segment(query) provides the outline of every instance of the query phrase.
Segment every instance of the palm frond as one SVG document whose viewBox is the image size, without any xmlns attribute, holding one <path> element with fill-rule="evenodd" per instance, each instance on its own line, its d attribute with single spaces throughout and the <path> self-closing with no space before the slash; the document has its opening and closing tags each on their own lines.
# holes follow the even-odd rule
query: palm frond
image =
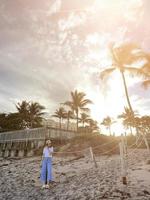
<svg viewBox="0 0 150 200">
<path fill-rule="evenodd" d="M 109 78 L 109 76 L 115 69 L 115 67 L 111 67 L 111 68 L 106 69 L 101 72 L 100 73 L 100 79 L 103 80 L 107 78 L 108 76 Z"/>
<path fill-rule="evenodd" d="M 146 90 L 149 86 L 150 88 L 150 80 L 146 80 L 142 82 L 142 85 Z"/>
<path fill-rule="evenodd" d="M 55 117 L 59 118 L 61 117 L 56 114 L 52 115 L 51 116 L 51 117 Z"/>
<path fill-rule="evenodd" d="M 93 102 L 92 101 L 88 99 L 84 99 L 81 103 L 81 107 L 86 106 L 88 104 L 93 104 Z"/>
<path fill-rule="evenodd" d="M 129 72 L 131 76 L 137 76 L 141 77 L 146 78 L 150 77 L 150 75 L 146 73 L 141 69 L 143 68 L 129 67 L 124 67 L 124 70 Z"/>
<path fill-rule="evenodd" d="M 150 61 L 147 62 L 143 65 L 141 69 L 146 73 L 150 75 Z"/>
<path fill-rule="evenodd" d="M 141 49 L 140 46 L 135 43 L 125 43 L 115 48 L 114 47 L 114 51 L 118 59 L 118 63 L 121 65 L 123 64 L 130 65 L 136 61 L 140 59 L 144 58 L 144 54 Z"/>
<path fill-rule="evenodd" d="M 90 109 L 88 108 L 80 108 L 81 110 L 88 113 L 89 111 L 90 113 Z"/>
</svg>

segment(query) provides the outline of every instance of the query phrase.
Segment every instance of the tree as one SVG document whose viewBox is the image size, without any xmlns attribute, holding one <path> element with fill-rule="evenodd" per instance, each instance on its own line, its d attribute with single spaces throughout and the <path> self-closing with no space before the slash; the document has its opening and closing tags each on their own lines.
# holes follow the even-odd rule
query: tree
<svg viewBox="0 0 150 200">
<path fill-rule="evenodd" d="M 60 107 L 60 108 L 56 110 L 54 115 L 51 116 L 58 118 L 59 118 L 59 127 L 61 130 L 62 121 L 63 117 L 64 119 L 66 115 L 66 112 L 64 108 L 62 107 Z"/>
<path fill-rule="evenodd" d="M 74 119 L 74 115 L 72 110 L 69 110 L 65 112 L 64 116 L 67 120 L 67 130 L 69 130 L 70 120 L 70 119 Z"/>
<path fill-rule="evenodd" d="M 113 121 L 111 117 L 107 116 L 108 117 L 104 118 L 101 124 L 106 127 L 107 130 L 108 128 L 109 132 L 110 137 L 112 135 L 111 131 L 111 127 L 113 123 L 115 123 L 115 121 Z"/>
<path fill-rule="evenodd" d="M 144 88 L 148 88 L 150 85 L 150 54 L 145 54 L 146 62 L 142 68 L 141 69 L 141 70 L 144 75 L 143 75 L 145 80 L 142 82 L 142 86 L 143 84 Z"/>
<path fill-rule="evenodd" d="M 42 112 L 45 108 L 45 107 L 36 102 L 31 102 L 29 105 L 28 109 L 29 115 L 29 122 L 31 126 L 31 128 L 35 128 L 34 127 L 40 126 L 43 118 L 42 117 L 44 114 L 44 112 Z"/>
<path fill-rule="evenodd" d="M 0 113 L 0 132 L 4 130 L 5 130 L 6 120 L 6 116 L 8 116 L 4 113 Z"/>
<path fill-rule="evenodd" d="M 143 131 L 144 132 L 148 135 L 150 136 L 150 116 L 142 116 L 141 119 L 141 123 Z"/>
<path fill-rule="evenodd" d="M 69 101 L 67 101 L 63 104 L 69 106 L 74 113 L 75 113 L 76 117 L 77 131 L 78 131 L 79 115 L 80 111 L 89 112 L 89 108 L 86 107 L 87 105 L 92 103 L 92 101 L 88 99 L 85 99 L 86 94 L 83 92 L 79 92 L 76 90 L 73 92 L 71 92 L 71 100 Z"/>
<path fill-rule="evenodd" d="M 134 113 L 131 105 L 128 92 L 127 85 L 125 77 L 125 73 L 126 71 L 133 75 L 144 75 L 143 71 L 138 68 L 134 67 L 132 67 L 132 64 L 137 62 L 139 59 L 143 59 L 144 57 L 142 51 L 136 44 L 129 43 L 127 44 L 122 44 L 121 46 L 117 47 L 116 48 L 113 44 L 110 48 L 111 55 L 112 59 L 112 65 L 110 68 L 106 69 L 100 73 L 100 78 L 102 79 L 106 79 L 104 78 L 109 77 L 110 74 L 116 70 L 119 70 L 120 73 L 122 78 L 125 91 L 126 98 L 127 100 L 128 106 L 132 113 Z"/>
<path fill-rule="evenodd" d="M 88 123 L 90 118 L 90 116 L 89 115 L 85 113 L 81 113 L 80 120 L 79 118 L 79 123 L 82 123 L 83 127 L 85 126 L 85 123 Z"/>
<path fill-rule="evenodd" d="M 149 135 L 150 133 L 150 116 L 144 116 L 140 117 L 135 117 L 135 121 L 136 125 L 141 133 L 141 134 L 145 134 Z"/>
<path fill-rule="evenodd" d="M 22 101 L 22 102 L 17 104 L 16 107 L 18 111 L 20 117 L 22 121 L 22 128 L 26 128 L 24 127 L 29 126 L 32 128 L 36 127 L 40 127 L 41 125 L 42 120 L 42 116 L 44 113 L 45 112 L 41 112 L 45 109 L 45 107 L 36 102 L 32 102 Z"/>
<path fill-rule="evenodd" d="M 22 121 L 22 128 L 24 125 L 24 123 L 28 124 L 29 122 L 29 102 L 25 101 L 20 102 L 22 103 L 17 103 L 16 107 L 20 117 Z"/>
<path fill-rule="evenodd" d="M 6 118 L 6 129 L 9 131 L 18 130 L 22 129 L 22 119 L 20 117 L 19 113 L 9 113 Z"/>
<path fill-rule="evenodd" d="M 1 113 L 0 116 L 0 132 L 10 131 L 17 130 L 21 129 L 22 127 L 22 121 L 20 117 L 19 113 L 8 113 L 10 114 Z"/>
<path fill-rule="evenodd" d="M 100 131 L 98 124 L 98 122 L 97 121 L 92 119 L 88 119 L 88 121 L 89 127 L 91 132 L 96 131 Z"/>
<path fill-rule="evenodd" d="M 124 107 L 124 112 L 120 115 L 117 117 L 123 119 L 123 123 L 124 127 L 128 129 L 129 127 L 131 135 L 133 134 L 132 129 L 132 127 L 135 127 L 134 119 L 135 115 L 135 112 L 133 116 L 133 114 L 129 108 L 128 107 Z"/>
</svg>

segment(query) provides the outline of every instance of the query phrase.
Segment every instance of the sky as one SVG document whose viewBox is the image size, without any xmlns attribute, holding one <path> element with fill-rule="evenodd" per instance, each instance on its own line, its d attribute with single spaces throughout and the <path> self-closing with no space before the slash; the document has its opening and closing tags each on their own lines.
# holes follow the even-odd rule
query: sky
<svg viewBox="0 0 150 200">
<path fill-rule="evenodd" d="M 36 101 L 45 106 L 47 112 L 51 115 L 60 104 L 70 98 L 70 92 L 77 89 L 86 93 L 88 98 L 92 100 L 94 104 L 90 106 L 92 117 L 99 122 L 108 115 L 114 118 L 123 112 L 124 106 L 127 105 L 121 78 L 120 74 L 114 73 L 105 85 L 99 78 L 100 71 L 110 66 L 111 62 L 108 47 L 110 43 L 135 42 L 139 44 L 145 51 L 150 52 L 150 28 L 149 24 L 150 14 L 150 0 L 144 0 L 75 0 L 25 0 L 0 0 L 0 97 L 0 112 L 15 112 L 15 104 L 23 100 L 31 101 Z M 150 89 L 144 90 L 140 85 L 141 78 L 134 78 L 126 74 L 130 98 L 134 109 L 138 111 L 140 115 L 148 115 L 150 110 Z"/>
</svg>

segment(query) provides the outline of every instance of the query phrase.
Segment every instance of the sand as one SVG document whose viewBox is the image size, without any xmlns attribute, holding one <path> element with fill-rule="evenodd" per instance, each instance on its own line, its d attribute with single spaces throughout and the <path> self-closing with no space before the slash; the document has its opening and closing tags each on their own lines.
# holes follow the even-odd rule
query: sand
<svg viewBox="0 0 150 200">
<path fill-rule="evenodd" d="M 95 168 L 93 163 L 91 159 L 87 156 L 83 158 L 74 159 L 74 157 L 58 157 L 54 156 L 53 161 L 53 174 L 55 183 L 53 183 L 50 189 L 41 190 L 41 184 L 39 180 L 40 172 L 40 157 L 17 159 L 0 159 L 0 200 L 29 200 L 27 199 L 36 200 L 53 200 L 51 199 L 60 200 L 90 200 L 94 200 L 103 199 L 107 200 L 111 199 L 118 200 L 122 199 L 143 200 L 150 200 L 150 164 L 146 161 L 150 158 L 146 150 L 138 150 L 132 153 L 129 153 L 128 160 L 128 185 L 124 186 L 121 181 L 121 175 L 120 162 L 119 155 L 105 156 L 98 156 L 96 157 L 98 168 Z"/>
</svg>

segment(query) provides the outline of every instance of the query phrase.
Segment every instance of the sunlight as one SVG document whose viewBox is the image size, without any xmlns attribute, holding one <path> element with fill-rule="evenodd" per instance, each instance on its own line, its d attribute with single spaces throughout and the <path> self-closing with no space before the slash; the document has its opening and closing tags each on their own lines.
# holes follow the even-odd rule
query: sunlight
<svg viewBox="0 0 150 200">
<path fill-rule="evenodd" d="M 126 98 L 125 97 L 125 93 L 121 76 L 119 71 L 115 71 L 112 75 L 110 79 L 108 79 L 109 87 L 107 87 L 107 84 L 100 85 L 99 87 L 95 92 L 93 89 L 93 91 L 89 88 L 84 88 L 84 90 L 88 93 L 88 97 L 95 103 L 89 106 L 91 110 L 91 115 L 93 118 L 94 119 L 98 121 L 99 124 L 99 126 L 103 119 L 103 118 L 109 116 L 115 120 L 117 119 L 117 122 L 112 125 L 112 134 L 113 132 L 116 136 L 120 135 L 126 131 L 123 126 L 120 119 L 119 121 L 117 118 L 119 114 L 121 114 L 124 108 L 124 106 L 127 106 Z M 135 81 L 136 83 L 136 78 L 135 80 L 132 78 L 128 77 L 127 79 L 129 83 L 130 87 Z M 100 127 L 106 135 L 107 134 L 108 134 L 105 128 L 101 126 Z"/>
<path fill-rule="evenodd" d="M 124 105 L 123 102 L 123 97 L 124 91 L 122 86 L 120 83 L 120 78 L 119 73 L 116 73 L 110 81 L 111 85 L 112 84 L 110 88 L 105 88 L 105 90 L 108 90 L 107 94 L 104 95 L 102 91 L 100 85 L 95 91 L 90 88 L 88 88 L 84 87 L 84 90 L 87 94 L 88 92 L 88 98 L 92 100 L 93 102 L 93 104 L 89 105 L 89 107 L 91 111 L 91 113 L 90 113 L 93 119 L 98 121 L 98 124 L 105 134 L 108 134 L 106 130 L 103 126 L 100 125 L 104 117 L 110 116 L 111 117 L 114 119 L 118 116 L 118 114 L 122 112 L 123 110 Z M 122 134 L 125 131 L 120 121 L 112 125 L 112 133 L 113 133 L 117 136 Z M 80 89 L 82 89 L 81 86 Z"/>
</svg>

